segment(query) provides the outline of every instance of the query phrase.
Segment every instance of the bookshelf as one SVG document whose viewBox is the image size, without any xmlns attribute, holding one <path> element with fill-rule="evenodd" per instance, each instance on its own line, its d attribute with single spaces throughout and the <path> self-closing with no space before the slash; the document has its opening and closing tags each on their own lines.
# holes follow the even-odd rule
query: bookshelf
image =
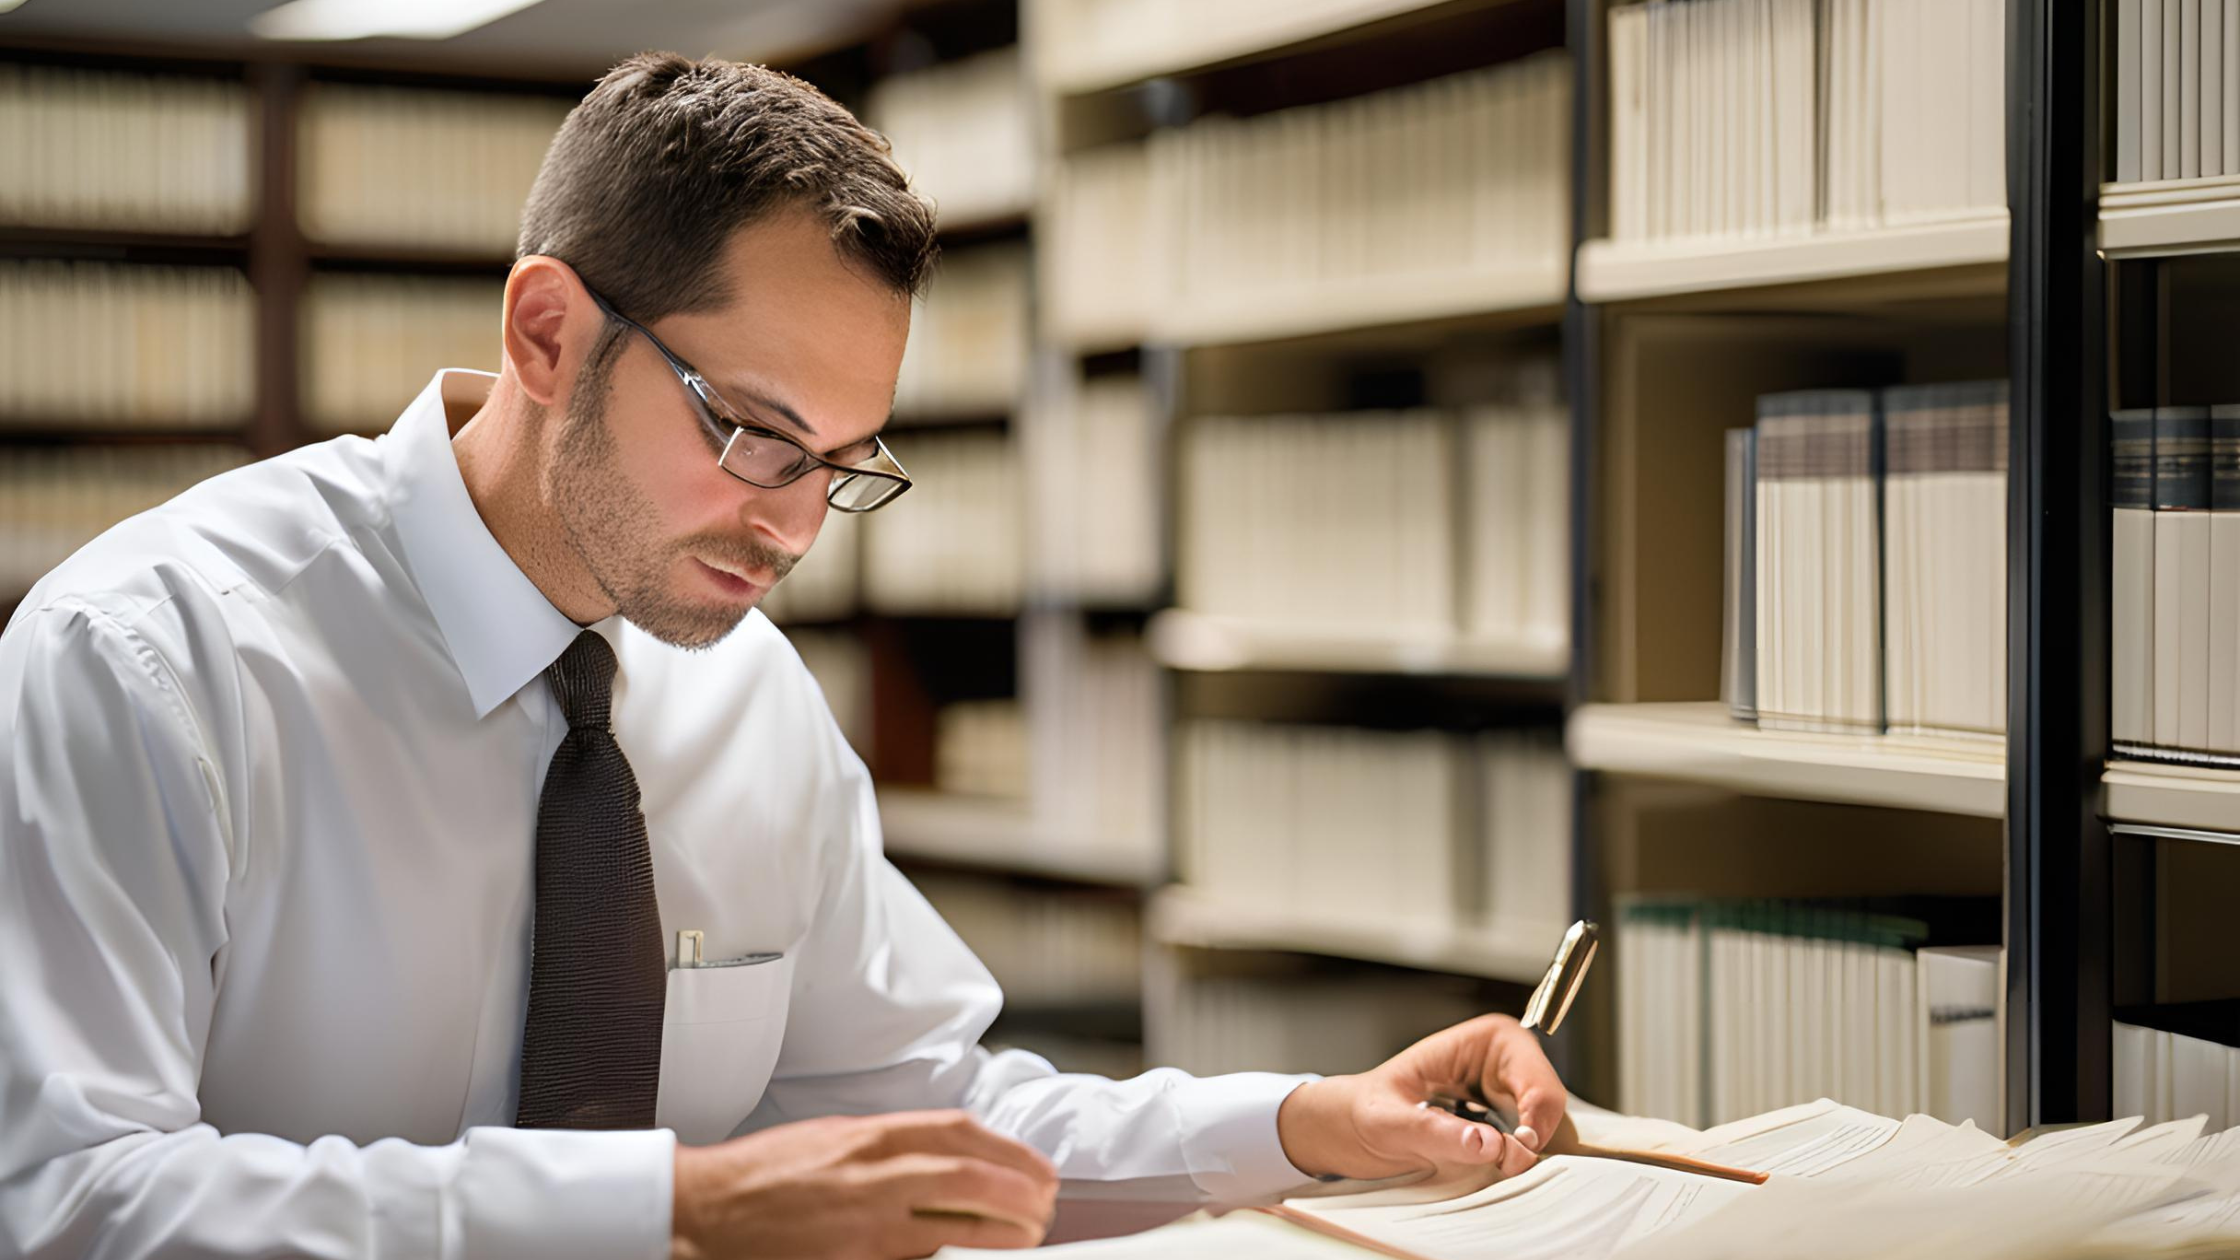
<svg viewBox="0 0 2240 1260">
<path fill-rule="evenodd" d="M 2205 819 L 2218 807 L 2215 778 L 2119 763 L 2107 769 L 2108 622 L 2102 441 L 2108 258 L 2214 245 L 2219 193 L 2206 186 L 2102 189 L 2100 59 L 2113 43 L 2113 5 L 2068 6 L 2029 0 L 1968 9 L 1966 37 L 1936 51 L 2006 49 L 2011 71 L 1965 75 L 1993 93 L 1928 113 L 1954 130 L 1929 178 L 1858 164 L 1858 152 L 1782 169 L 1824 173 L 1850 161 L 1849 186 L 1817 185 L 1819 201 L 1722 203 L 1717 150 L 1694 151 L 1714 179 L 1705 200 L 1671 204 L 1656 174 L 1667 104 L 1613 97 L 1654 51 L 1643 30 L 1673 15 L 1599 0 L 1571 0 L 1568 20 L 1581 71 L 1575 98 L 1577 253 L 1565 322 L 1574 429 L 1575 657 L 1566 745 L 1581 773 L 1576 875 L 1581 906 L 1607 914 L 1618 892 L 1718 879 L 1676 855 L 1713 842 L 1766 850 L 1732 867 L 1750 896 L 1786 880 L 1781 895 L 1984 891 L 1985 868 L 1949 866 L 1956 850 L 1937 844 L 1866 866 L 1780 848 L 1768 829 L 1811 817 L 1814 830 L 1900 840 L 1940 818 L 2003 836 L 2006 1122 L 2009 1128 L 2106 1116 L 2114 945 L 2104 900 L 2114 851 L 2102 814 Z M 1753 398 L 1799 387 L 2006 379 L 2012 404 L 2006 482 L 2006 739 L 1833 735 L 1753 730 L 1727 717 L 1720 695 L 1720 431 L 1749 423 Z M 1608 1089 L 1607 1043 L 1595 1037 L 1580 1082 Z M 1786 230 L 1710 230 L 1771 210 Z M 1588 1015 L 1604 1031 L 1620 1013 L 1598 1000 Z"/>
<path fill-rule="evenodd" d="M 2105 185 L 2100 194 L 2098 231 L 2100 247 L 2110 259 L 2144 258 L 2185 254 L 2227 252 L 2240 248 L 2240 175 L 2216 178 Z"/>
<path fill-rule="evenodd" d="M 1153 939 L 1165 945 L 1200 950 L 1278 951 L 1359 960 L 1526 985 L 1537 983 L 1567 923 L 1553 922 L 1501 930 L 1419 926 L 1372 919 L 1355 921 L 1299 914 L 1264 905 L 1204 897 L 1177 886 L 1157 892 L 1149 906 L 1149 928 Z"/>
<path fill-rule="evenodd" d="M 1581 301 L 1606 304 L 1716 292 L 1997 267 L 2006 262 L 2011 227 L 2004 212 L 1950 221 L 1766 239 L 1701 239 L 1671 242 L 1590 241 L 1579 252 L 1577 282 Z"/>
<path fill-rule="evenodd" d="M 1894 735 L 1857 736 L 1762 730 L 1736 722 L 1719 702 L 1587 704 L 1572 711 L 1567 727 L 1567 750 L 1580 769 L 1702 784 L 1747 794 L 1999 818 L 2005 814 L 2006 754 L 2000 741 Z"/>
<path fill-rule="evenodd" d="M 1125 888 L 1154 886 L 1164 875 L 1164 856 L 1152 849 L 1088 835 L 1072 835 L 1039 819 L 1027 802 L 983 799 L 933 791 L 892 788 L 879 792 L 880 813 L 889 854 L 897 859 Z"/>
<path fill-rule="evenodd" d="M 1179 608 L 1159 612 L 1149 624 L 1148 640 L 1153 656 L 1169 668 L 1192 671 L 1309 671 L 1364 674 L 1414 674 L 1440 676 L 1480 676 L 1526 679 L 1562 679 L 1568 667 L 1568 650 L 1560 643 L 1468 637 L 1456 634 L 1322 630 L 1208 615 Z"/>
<path fill-rule="evenodd" d="M 1323 0 L 1309 4 L 1245 3 L 1209 10 L 1170 4 L 1158 6 L 1148 21 L 1098 25 L 1096 5 L 1054 0 L 1034 4 L 1042 20 L 1060 29 L 1043 57 L 1039 75 L 1052 92 L 1079 95 L 1117 89 L 1154 78 L 1182 74 L 1231 61 L 1274 55 L 1314 40 L 1340 37 L 1380 22 L 1425 16 L 1427 12 L 1458 7 L 1450 0 Z"/>
</svg>

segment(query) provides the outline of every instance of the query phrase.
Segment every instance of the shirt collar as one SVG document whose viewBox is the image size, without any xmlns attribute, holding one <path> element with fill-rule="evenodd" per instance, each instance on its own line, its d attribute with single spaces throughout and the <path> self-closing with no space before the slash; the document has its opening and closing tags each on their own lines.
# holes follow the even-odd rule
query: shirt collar
<svg viewBox="0 0 2240 1260">
<path fill-rule="evenodd" d="M 540 675 L 583 629 L 554 606 L 515 563 L 490 532 L 467 492 L 453 452 L 446 403 L 478 406 L 497 378 L 490 373 L 454 369 L 439 372 L 399 417 L 383 444 L 390 477 L 390 508 L 400 546 L 469 693 L 479 720 Z"/>
</svg>

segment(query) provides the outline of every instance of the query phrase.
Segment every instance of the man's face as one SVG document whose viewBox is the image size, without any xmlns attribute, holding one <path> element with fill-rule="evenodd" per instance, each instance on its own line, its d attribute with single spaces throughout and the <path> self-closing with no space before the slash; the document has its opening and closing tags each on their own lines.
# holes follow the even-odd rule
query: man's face
<svg viewBox="0 0 2240 1260">
<path fill-rule="evenodd" d="M 556 433 L 547 433 L 545 491 L 579 560 L 623 617 L 660 640 L 685 648 L 706 647 L 725 637 L 812 544 L 824 519 L 826 477 L 814 474 L 777 490 L 750 486 L 717 467 L 720 450 L 683 385 L 645 337 L 624 330 L 608 371 L 580 374 Z M 909 301 L 840 258 L 822 225 L 808 214 L 785 214 L 739 231 L 723 255 L 733 300 L 720 310 L 666 317 L 648 326 L 673 352 L 696 368 L 723 399 L 820 454 L 846 451 L 882 428 L 889 415 L 908 327 Z"/>
</svg>

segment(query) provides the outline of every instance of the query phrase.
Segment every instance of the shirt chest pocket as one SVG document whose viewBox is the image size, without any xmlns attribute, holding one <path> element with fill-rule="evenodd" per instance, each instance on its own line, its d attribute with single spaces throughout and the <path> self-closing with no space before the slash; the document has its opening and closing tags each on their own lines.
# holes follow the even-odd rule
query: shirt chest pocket
<svg viewBox="0 0 2240 1260">
<path fill-rule="evenodd" d="M 753 1110 L 768 1083 L 783 1038 L 794 960 L 788 956 L 763 961 L 673 969 L 668 974 L 656 1124 L 673 1130 L 687 1144 L 706 1144 L 724 1140 Z"/>
</svg>

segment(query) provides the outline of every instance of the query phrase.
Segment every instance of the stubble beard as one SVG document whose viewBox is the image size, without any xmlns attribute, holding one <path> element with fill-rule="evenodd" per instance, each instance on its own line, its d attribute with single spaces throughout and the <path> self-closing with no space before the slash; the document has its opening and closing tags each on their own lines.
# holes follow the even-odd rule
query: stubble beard
<svg viewBox="0 0 2240 1260">
<path fill-rule="evenodd" d="M 671 576 L 681 556 L 706 556 L 742 568 L 773 573 L 773 586 L 790 571 L 800 557 L 749 538 L 700 534 L 665 543 L 659 537 L 660 519 L 652 503 L 621 475 L 615 439 L 607 424 L 613 354 L 593 353 L 593 363 L 572 391 L 562 423 L 556 464 L 548 470 L 548 501 L 553 503 L 574 557 L 621 616 L 659 641 L 686 650 L 706 650 L 732 633 L 754 605 L 688 599 L 670 588 Z"/>
</svg>

